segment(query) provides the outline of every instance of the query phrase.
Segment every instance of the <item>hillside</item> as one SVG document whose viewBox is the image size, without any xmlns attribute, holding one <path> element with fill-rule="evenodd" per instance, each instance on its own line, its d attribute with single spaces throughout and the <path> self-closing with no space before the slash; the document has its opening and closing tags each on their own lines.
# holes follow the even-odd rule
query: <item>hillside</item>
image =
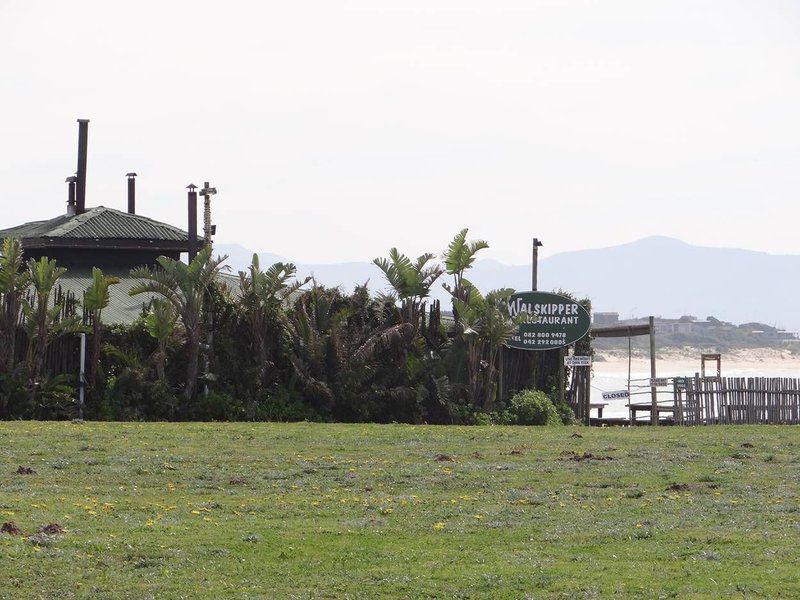
<svg viewBox="0 0 800 600">
<path fill-rule="evenodd" d="M 618 246 L 561 253 L 540 261 L 539 288 L 545 290 L 561 288 L 592 299 L 595 311 L 618 311 L 622 318 L 650 314 L 668 316 L 695 315 L 701 318 L 711 315 L 733 323 L 761 322 L 793 330 L 800 330 L 800 255 L 775 255 L 747 250 L 694 246 L 672 238 L 651 237 Z M 300 274 L 313 274 L 321 284 L 348 286 L 369 280 L 371 289 L 379 289 L 384 285 L 380 273 L 369 261 L 337 264 L 298 264 Z M 530 288 L 530 265 L 509 265 L 488 259 L 477 261 L 469 278 L 483 290 L 501 287 L 511 287 L 521 290 Z M 235 271 L 248 265 L 251 253 L 240 246 L 220 244 L 218 250 L 231 255 L 230 264 Z M 263 263 L 268 264 L 280 257 L 263 254 Z M 446 293 L 440 289 L 436 296 L 445 299 Z"/>
</svg>

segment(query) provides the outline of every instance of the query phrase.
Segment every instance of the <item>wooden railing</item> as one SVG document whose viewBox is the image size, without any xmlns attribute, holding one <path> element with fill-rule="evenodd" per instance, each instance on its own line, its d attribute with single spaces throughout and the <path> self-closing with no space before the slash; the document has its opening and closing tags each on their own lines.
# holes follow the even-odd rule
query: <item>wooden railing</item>
<svg viewBox="0 0 800 600">
<path fill-rule="evenodd" d="M 687 380 L 685 390 L 675 390 L 675 423 L 683 425 L 734 424 L 800 424 L 800 379 L 785 378 L 741 377 L 704 377 L 696 376 Z"/>
</svg>

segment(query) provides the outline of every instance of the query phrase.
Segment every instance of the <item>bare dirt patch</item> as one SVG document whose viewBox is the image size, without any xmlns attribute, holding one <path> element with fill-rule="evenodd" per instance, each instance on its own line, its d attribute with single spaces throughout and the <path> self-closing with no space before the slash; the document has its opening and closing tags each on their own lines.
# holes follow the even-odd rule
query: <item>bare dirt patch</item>
<svg viewBox="0 0 800 600">
<path fill-rule="evenodd" d="M 704 484 L 700 483 L 672 483 L 664 489 L 667 492 L 689 492 L 694 490 L 696 492 L 711 489 L 718 489 L 720 484 L 714 483 L 708 483 Z"/>
<path fill-rule="evenodd" d="M 455 457 L 451 456 L 452 455 L 442 454 L 441 453 L 434 456 L 434 460 L 438 462 L 455 462 Z"/>
<path fill-rule="evenodd" d="M 582 455 L 580 454 L 573 453 L 569 456 L 567 456 L 567 460 L 578 462 L 587 461 L 608 461 L 613 460 L 613 457 L 607 456 L 596 455 L 590 452 L 584 452 Z"/>
<path fill-rule="evenodd" d="M 16 474 L 21 475 L 29 475 L 36 474 L 36 471 L 31 468 L 32 467 L 23 466 L 19 466 L 17 470 L 16 469 Z"/>
<path fill-rule="evenodd" d="M 4 533 L 9 535 L 16 536 L 22 535 L 22 532 L 18 526 L 13 522 L 4 522 L 0 527 L 0 534 Z"/>
<path fill-rule="evenodd" d="M 689 484 L 685 483 L 672 483 L 667 487 L 665 491 L 678 492 L 688 491 L 690 488 Z"/>
<path fill-rule="evenodd" d="M 40 528 L 37 533 L 41 534 L 50 535 L 60 535 L 65 533 L 67 531 L 59 524 L 55 523 L 51 523 Z"/>
</svg>

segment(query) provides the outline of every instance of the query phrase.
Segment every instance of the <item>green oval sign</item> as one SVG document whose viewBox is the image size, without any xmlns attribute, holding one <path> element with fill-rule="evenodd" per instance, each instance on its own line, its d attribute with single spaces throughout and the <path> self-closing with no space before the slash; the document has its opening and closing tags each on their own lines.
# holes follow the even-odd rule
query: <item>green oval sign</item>
<svg viewBox="0 0 800 600">
<path fill-rule="evenodd" d="M 526 314 L 526 320 L 520 324 L 517 334 L 510 337 L 505 345 L 510 347 L 527 350 L 548 350 L 563 347 L 582 339 L 589 331 L 591 324 L 591 318 L 585 308 L 573 299 L 556 294 L 544 292 L 519 292 L 509 297 L 509 313 L 513 317 Z"/>
</svg>

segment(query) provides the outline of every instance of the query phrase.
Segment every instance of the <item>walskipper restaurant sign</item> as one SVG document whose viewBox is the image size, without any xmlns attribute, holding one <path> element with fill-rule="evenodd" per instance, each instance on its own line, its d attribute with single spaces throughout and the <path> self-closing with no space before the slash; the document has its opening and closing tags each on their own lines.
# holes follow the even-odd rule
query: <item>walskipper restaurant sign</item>
<svg viewBox="0 0 800 600">
<path fill-rule="evenodd" d="M 589 331 L 591 323 L 590 315 L 583 306 L 570 298 L 556 294 L 544 292 L 519 292 L 509 297 L 509 312 L 512 317 L 526 315 L 519 327 L 518 333 L 509 338 L 506 345 L 515 348 L 529 350 L 548 350 L 563 347 L 582 339 Z"/>
</svg>

